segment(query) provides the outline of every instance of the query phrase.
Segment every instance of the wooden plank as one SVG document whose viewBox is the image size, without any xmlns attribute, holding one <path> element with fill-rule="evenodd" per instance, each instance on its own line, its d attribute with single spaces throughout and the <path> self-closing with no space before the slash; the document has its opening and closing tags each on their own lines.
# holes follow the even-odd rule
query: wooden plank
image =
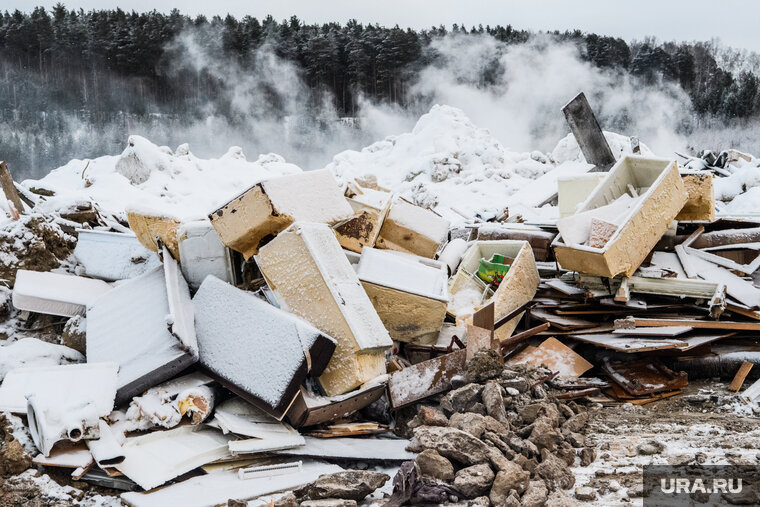
<svg viewBox="0 0 760 507">
<path fill-rule="evenodd" d="M 730 259 L 698 249 L 690 248 L 685 248 L 685 251 L 692 255 L 696 256 L 712 263 L 734 271 L 738 271 L 747 275 L 749 275 L 756 271 L 760 266 L 760 257 L 758 257 L 749 264 L 745 265 L 742 265 Z"/>
<path fill-rule="evenodd" d="M 593 171 L 607 172 L 616 161 L 597 120 L 583 92 L 581 92 L 563 107 L 562 111 L 571 130 L 587 162 L 596 166 Z"/>
<path fill-rule="evenodd" d="M 750 402 L 756 399 L 760 394 L 760 378 L 747 388 L 740 396 L 746 401 Z"/>
<path fill-rule="evenodd" d="M 669 340 L 665 339 L 658 340 L 654 339 L 633 338 L 612 334 L 588 334 L 586 335 L 573 335 L 571 338 L 579 341 L 619 352 L 628 353 L 635 353 L 659 350 L 666 350 L 679 349 L 688 345 L 686 342 L 673 339 Z"/>
<path fill-rule="evenodd" d="M 540 333 L 549 329 L 550 325 L 549 323 L 544 323 L 540 325 L 522 332 L 515 334 L 501 342 L 502 351 Z"/>
<path fill-rule="evenodd" d="M 648 336 L 655 336 L 670 337 L 677 336 L 692 330 L 693 328 L 689 326 L 674 326 L 672 327 L 651 327 L 653 328 L 638 327 L 634 329 L 615 329 L 612 334 L 619 335 Z"/>
<path fill-rule="evenodd" d="M 735 332 L 726 332 L 722 333 L 702 334 L 679 338 L 678 339 L 687 343 L 686 347 L 681 348 L 682 353 L 683 352 L 691 351 L 697 348 L 720 339 L 732 336 L 736 334 Z"/>
<path fill-rule="evenodd" d="M 742 387 L 744 382 L 750 371 L 754 365 L 754 363 L 747 361 L 743 361 L 739 368 L 728 389 L 733 392 L 738 392 Z"/>
<path fill-rule="evenodd" d="M 686 248 L 682 245 L 676 245 L 675 250 L 676 254 L 688 279 L 696 279 L 697 275 L 696 270 L 693 263 L 690 258 L 689 254 L 686 252 Z"/>
<path fill-rule="evenodd" d="M 630 299 L 629 277 L 624 277 L 621 282 L 620 286 L 618 288 L 614 297 L 614 301 L 618 302 L 627 303 Z"/>
<path fill-rule="evenodd" d="M 666 326 L 689 326 L 696 329 L 720 329 L 735 330 L 760 331 L 760 323 L 728 321 L 712 321 L 689 319 L 664 319 L 635 317 L 631 317 L 626 319 L 619 319 L 615 321 L 616 329 L 628 329 L 641 327 Z"/>
<path fill-rule="evenodd" d="M 19 195 L 18 191 L 15 186 L 11 173 L 5 161 L 0 161 L 0 184 L 7 200 L 12 203 L 18 213 L 24 213 L 25 209 Z"/>
<path fill-rule="evenodd" d="M 476 326 L 468 325 L 467 327 L 466 356 L 466 361 L 468 361 L 474 357 L 476 353 L 482 350 L 487 350 L 492 348 L 493 336 L 493 332 Z"/>
<path fill-rule="evenodd" d="M 728 295 L 750 308 L 760 307 L 760 291 L 751 283 L 737 276 L 726 269 L 700 258 L 693 258 L 699 276 L 705 280 L 725 285 Z"/>
<path fill-rule="evenodd" d="M 391 406 L 395 409 L 405 406 L 420 400 L 451 389 L 451 379 L 464 370 L 466 362 L 466 350 L 459 350 L 411 366 L 390 375 L 388 384 Z"/>
<path fill-rule="evenodd" d="M 755 320 L 760 320 L 760 312 L 739 307 L 731 304 L 727 304 L 726 309 L 730 311 Z"/>
<path fill-rule="evenodd" d="M 530 315 L 543 322 L 548 322 L 562 330 L 568 330 L 580 328 L 587 328 L 596 326 L 597 324 L 591 321 L 564 316 L 557 315 L 553 313 L 543 309 L 536 308 L 531 311 Z"/>
<path fill-rule="evenodd" d="M 684 247 L 689 247 L 701 236 L 704 231 L 704 226 L 700 225 L 695 231 L 684 240 L 681 244 Z"/>
<path fill-rule="evenodd" d="M 472 325 L 483 329 L 490 330 L 494 330 L 494 303 L 492 302 L 479 310 L 473 314 Z"/>
<path fill-rule="evenodd" d="M 555 338 L 551 337 L 544 341 L 535 349 L 526 354 L 520 354 L 507 362 L 518 363 L 527 363 L 537 366 L 544 365 L 554 372 L 558 372 L 561 377 L 577 377 L 594 367 L 581 356 Z"/>
<path fill-rule="evenodd" d="M 553 289 L 566 295 L 573 296 L 585 296 L 586 292 L 585 290 L 569 284 L 561 280 L 557 279 L 552 279 L 545 282 L 545 284 Z"/>
</svg>

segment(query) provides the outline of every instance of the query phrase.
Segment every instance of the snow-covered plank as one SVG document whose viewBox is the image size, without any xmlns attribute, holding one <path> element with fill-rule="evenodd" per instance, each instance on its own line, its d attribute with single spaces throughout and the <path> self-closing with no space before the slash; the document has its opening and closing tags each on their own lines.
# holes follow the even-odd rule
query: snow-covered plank
<svg viewBox="0 0 760 507">
<path fill-rule="evenodd" d="M 405 461 L 414 459 L 417 454 L 405 450 L 410 442 L 404 439 L 374 438 L 357 438 L 343 437 L 323 439 L 324 438 L 305 437 L 305 445 L 296 448 L 278 451 L 277 454 L 286 455 L 331 458 L 337 458 L 367 460 Z"/>
</svg>

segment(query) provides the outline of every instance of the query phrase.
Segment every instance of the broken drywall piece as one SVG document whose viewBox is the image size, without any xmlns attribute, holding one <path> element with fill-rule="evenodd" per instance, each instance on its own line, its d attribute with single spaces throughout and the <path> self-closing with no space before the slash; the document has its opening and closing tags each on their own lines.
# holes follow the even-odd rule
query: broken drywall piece
<svg viewBox="0 0 760 507">
<path fill-rule="evenodd" d="M 281 420 L 310 370 L 316 376 L 323 371 L 335 348 L 335 341 L 308 323 L 269 304 L 250 293 L 236 288 L 214 277 L 208 276 L 195 296 L 197 338 L 200 351 L 200 362 L 208 372 L 226 387 L 256 406 Z"/>
<path fill-rule="evenodd" d="M 331 229 L 323 224 L 296 222 L 261 249 L 255 261 L 282 308 L 306 320 L 326 334 L 337 340 L 337 348 L 319 381 L 328 396 L 343 394 L 385 373 L 385 349 L 392 347 L 392 341 L 356 274 Z"/>
<path fill-rule="evenodd" d="M 153 386 L 174 376 L 198 360 L 198 352 L 189 289 L 171 255 L 165 251 L 163 267 L 124 282 L 88 307 L 86 342 L 88 362 L 114 361 L 119 364 L 119 389 L 117 395 L 117 403 L 123 403 Z"/>
<path fill-rule="evenodd" d="M 27 414 L 34 443 L 43 455 L 47 456 L 55 443 L 64 439 L 74 441 L 97 437 L 97 419 L 110 413 L 114 405 L 118 365 L 114 363 L 89 363 L 83 364 L 18 368 L 9 372 L 0 386 L 0 411 Z"/>
<path fill-rule="evenodd" d="M 156 213 L 139 210 L 131 210 L 127 209 L 127 217 L 130 228 L 134 233 L 142 245 L 149 250 L 158 253 L 161 251 L 157 238 L 162 243 L 168 247 L 175 259 L 180 259 L 180 254 L 178 244 L 178 229 L 181 223 L 178 219 Z"/>
<path fill-rule="evenodd" d="M 228 248 L 223 245 L 216 231 L 208 220 L 199 220 L 181 224 L 178 230 L 178 243 L 182 273 L 190 287 L 197 290 L 208 275 L 212 275 L 226 282 L 234 283 L 234 271 L 232 253 Z"/>
<path fill-rule="evenodd" d="M 206 388 L 213 382 L 212 378 L 199 372 L 193 373 L 171 380 L 151 388 L 142 395 L 132 399 L 126 413 L 126 429 L 130 431 L 145 430 L 158 426 L 166 428 L 172 428 L 179 424 L 184 414 L 180 407 L 180 403 L 186 403 L 194 398 L 202 388 Z M 208 411 L 214 407 L 206 401 Z M 194 425 L 202 421 L 194 422 Z"/>
<path fill-rule="evenodd" d="M 429 258 L 433 258 L 448 235 L 449 221 L 432 211 L 413 204 L 403 198 L 395 197 L 392 202 L 377 239 L 376 246 L 379 248 L 396 250 Z"/>
<path fill-rule="evenodd" d="M 725 285 L 727 294 L 736 300 L 750 308 L 756 308 L 760 307 L 760 289 L 756 288 L 753 283 L 747 281 L 736 275 L 729 270 L 693 255 L 689 255 L 689 260 L 693 265 L 698 276 L 707 281 Z"/>
<path fill-rule="evenodd" d="M 354 217 L 354 212 L 342 193 L 338 184 L 328 170 L 319 170 L 305 172 L 269 179 L 255 185 L 230 201 L 209 215 L 210 221 L 223 243 L 230 248 L 243 254 L 247 260 L 255 254 L 263 244 L 296 221 L 307 221 L 332 225 Z"/>
<path fill-rule="evenodd" d="M 543 365 L 554 372 L 558 372 L 560 377 L 579 377 L 594 366 L 554 337 L 550 337 L 544 341 L 536 348 L 526 353 L 520 353 L 512 358 L 507 362 L 516 363 L 528 363 L 537 367 Z"/>
<path fill-rule="evenodd" d="M 212 423 L 219 427 L 225 434 L 232 433 L 248 438 L 230 441 L 229 450 L 234 454 L 242 454 L 272 451 L 286 449 L 303 445 L 305 441 L 301 435 L 289 425 L 280 421 L 240 398 L 233 398 L 226 401 L 215 410 L 215 416 Z"/>
<path fill-rule="evenodd" d="M 85 314 L 87 306 L 112 289 L 111 285 L 103 281 L 89 278 L 46 272 L 30 271 L 21 269 L 17 271 L 13 292 L 12 301 L 15 308 L 39 313 L 69 317 Z"/>
<path fill-rule="evenodd" d="M 410 343 L 430 343 L 436 339 L 445 317 L 448 302 L 447 269 L 442 263 L 414 255 L 391 251 L 368 248 L 364 248 L 357 269 L 357 275 L 380 318 L 393 340 Z"/>
<path fill-rule="evenodd" d="M 221 433 L 213 429 L 200 429 L 190 426 L 183 426 L 170 430 L 153 432 L 140 436 L 127 438 L 122 446 L 125 459 L 114 467 L 135 482 L 146 491 L 161 485 L 174 478 L 207 463 L 229 456 L 228 444 L 232 437 Z"/>
<path fill-rule="evenodd" d="M 410 452 L 405 449 L 411 444 L 409 440 L 397 438 L 378 438 L 374 437 L 364 438 L 341 437 L 333 438 L 326 438 L 305 437 L 305 445 L 291 449 L 276 452 L 281 455 L 347 459 L 395 461 L 405 461 L 415 459 L 416 453 Z"/>
<path fill-rule="evenodd" d="M 327 464 L 322 461 L 305 461 L 298 473 L 280 475 L 273 477 L 263 477 L 240 480 L 237 470 L 226 470 L 196 477 L 149 492 L 128 492 L 121 495 L 122 502 L 133 507 L 164 507 L 168 505 L 201 505 L 205 506 L 224 505 L 230 500 L 246 500 L 282 491 L 294 489 L 314 481 L 322 475 L 344 471 L 340 466 Z"/>
<path fill-rule="evenodd" d="M 81 442 L 61 449 L 61 447 L 55 448 L 46 456 L 39 454 L 32 459 L 33 464 L 40 466 L 75 469 L 80 467 L 84 468 L 92 464 L 93 458 L 86 445 Z M 92 442 L 91 439 L 86 442 Z"/>
<path fill-rule="evenodd" d="M 358 191 L 346 199 L 354 212 L 354 217 L 337 224 L 333 228 L 340 244 L 343 248 L 355 252 L 360 253 L 363 247 L 374 247 L 381 228 L 389 209 L 392 195 L 391 193 L 373 189 L 354 187 Z"/>
<path fill-rule="evenodd" d="M 77 244 L 73 254 L 83 267 L 87 276 L 107 281 L 114 281 L 132 278 L 143 274 L 160 265 L 160 259 L 152 252 L 144 247 L 134 235 L 129 234 L 77 229 Z"/>
<path fill-rule="evenodd" d="M 610 278 L 620 274 L 631 275 L 638 268 L 670 226 L 673 220 L 687 200 L 687 194 L 676 163 L 665 159 L 647 158 L 639 156 L 627 156 L 620 159 L 582 205 L 577 215 L 557 221 L 558 228 L 561 221 L 574 219 L 581 214 L 595 211 L 629 193 L 628 183 L 634 187 L 640 197 L 631 199 L 638 203 L 622 217 L 617 230 L 601 250 L 577 243 L 586 239 L 587 235 L 579 239 L 574 236 L 565 237 L 562 231 L 553 242 L 555 256 L 563 269 Z M 618 222 L 603 216 L 599 216 L 607 221 Z"/>
</svg>

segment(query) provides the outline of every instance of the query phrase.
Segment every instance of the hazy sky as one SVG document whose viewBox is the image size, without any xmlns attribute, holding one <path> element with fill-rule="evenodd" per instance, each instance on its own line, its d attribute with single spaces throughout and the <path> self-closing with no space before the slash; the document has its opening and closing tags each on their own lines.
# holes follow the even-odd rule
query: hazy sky
<svg viewBox="0 0 760 507">
<path fill-rule="evenodd" d="M 726 45 L 760 52 L 760 2 L 753 0 L 647 0 L 626 1 L 616 0 L 461 0 L 279 0 L 275 1 L 229 0 L 71 0 L 62 2 L 69 8 L 117 8 L 142 11 L 155 9 L 166 12 L 174 7 L 192 15 L 202 13 L 208 16 L 216 14 L 250 15 L 260 17 L 270 14 L 280 20 L 295 14 L 305 22 L 344 21 L 355 18 L 362 22 L 423 28 L 433 25 L 459 23 L 468 27 L 479 24 L 511 24 L 517 28 L 559 30 L 578 28 L 582 30 L 621 37 L 628 40 L 654 34 L 659 40 L 691 41 L 718 38 Z M 0 3 L 0 9 L 30 10 L 36 5 L 51 7 L 58 0 L 5 0 Z"/>
</svg>

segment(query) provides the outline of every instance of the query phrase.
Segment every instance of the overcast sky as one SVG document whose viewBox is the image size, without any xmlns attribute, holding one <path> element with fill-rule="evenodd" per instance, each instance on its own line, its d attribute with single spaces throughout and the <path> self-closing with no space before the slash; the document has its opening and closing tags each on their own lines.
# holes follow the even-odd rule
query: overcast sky
<svg viewBox="0 0 760 507">
<path fill-rule="evenodd" d="M 294 14 L 306 22 L 345 21 L 354 18 L 362 22 L 425 28 L 433 25 L 459 23 L 468 27 L 479 24 L 511 24 L 515 27 L 534 30 L 575 29 L 622 37 L 627 40 L 653 35 L 660 40 L 691 41 L 718 38 L 726 45 L 760 52 L 760 3 L 755 0 L 616 0 L 308 0 L 279 0 L 275 1 L 233 0 L 71 0 L 62 2 L 69 8 L 121 8 L 127 10 L 147 11 L 153 9 L 168 11 L 175 7 L 188 14 L 223 15 L 230 13 L 239 17 L 246 15 L 261 17 L 271 14 L 278 19 L 287 18 Z M 58 0 L 2 0 L 0 9 L 30 10 L 37 5 L 52 7 Z"/>
</svg>

